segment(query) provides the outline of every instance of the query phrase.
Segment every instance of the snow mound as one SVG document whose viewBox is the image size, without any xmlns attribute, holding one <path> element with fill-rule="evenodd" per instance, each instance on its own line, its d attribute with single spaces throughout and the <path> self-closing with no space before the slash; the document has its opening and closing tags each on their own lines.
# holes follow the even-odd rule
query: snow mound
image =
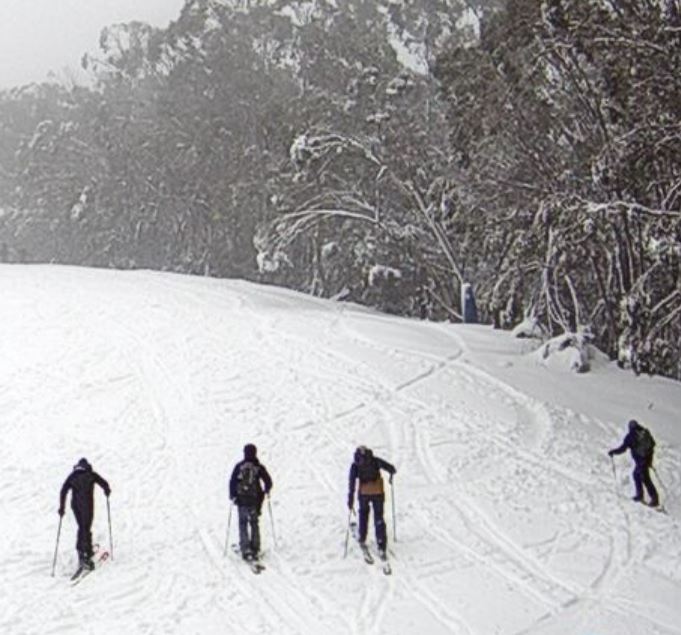
<svg viewBox="0 0 681 635">
<path fill-rule="evenodd" d="M 545 331 L 537 320 L 532 317 L 527 317 L 511 330 L 513 337 L 520 338 L 538 339 L 542 340 L 545 336 Z"/>
<path fill-rule="evenodd" d="M 590 371 L 595 361 L 601 365 L 607 363 L 608 359 L 606 355 L 597 349 L 591 342 L 591 338 L 587 331 L 576 333 L 566 333 L 550 339 L 532 354 L 538 362 L 546 366 L 558 370 L 567 370 L 579 373 L 584 373 Z"/>
</svg>

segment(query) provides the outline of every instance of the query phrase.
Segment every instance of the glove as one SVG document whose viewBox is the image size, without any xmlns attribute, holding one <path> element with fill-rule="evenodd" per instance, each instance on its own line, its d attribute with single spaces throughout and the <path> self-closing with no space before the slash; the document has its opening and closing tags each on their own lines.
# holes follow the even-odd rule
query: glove
<svg viewBox="0 0 681 635">
<path fill-rule="evenodd" d="M 354 505 L 354 499 L 352 495 L 351 494 L 348 498 L 348 509 L 351 510 L 353 509 Z"/>
<path fill-rule="evenodd" d="M 108 498 L 109 498 L 111 493 L 111 489 L 107 489 L 105 492 L 105 496 Z"/>
<path fill-rule="evenodd" d="M 613 457 L 615 454 L 614 450 L 610 450 L 608 453 L 608 455 L 609 457 Z"/>
<path fill-rule="evenodd" d="M 65 512 L 63 508 L 59 508 L 58 511 L 58 515 L 61 517 L 63 517 Z"/>
</svg>

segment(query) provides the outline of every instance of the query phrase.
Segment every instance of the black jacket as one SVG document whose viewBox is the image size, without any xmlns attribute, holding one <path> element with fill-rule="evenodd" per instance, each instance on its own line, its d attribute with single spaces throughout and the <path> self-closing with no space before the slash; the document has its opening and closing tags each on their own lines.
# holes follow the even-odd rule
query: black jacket
<svg viewBox="0 0 681 635">
<path fill-rule="evenodd" d="M 107 498 L 110 494 L 111 490 L 108 482 L 93 470 L 91 465 L 82 459 L 74 468 L 72 472 L 65 481 L 61 489 L 60 496 L 60 514 L 64 511 L 66 496 L 69 490 L 71 490 L 71 506 L 77 518 L 91 517 L 94 509 L 94 483 L 98 484 L 103 490 Z"/>
<path fill-rule="evenodd" d="M 375 481 L 363 481 L 360 475 L 357 459 L 352 463 L 349 474 L 348 506 L 353 507 L 354 497 L 357 481 L 360 483 L 359 490 L 360 495 L 383 495 L 383 487 L 382 480 L 380 476 L 380 470 L 384 470 L 392 476 L 396 473 L 396 468 L 388 462 L 372 454 L 369 460 L 374 462 L 379 475 Z M 377 484 L 373 487 L 373 483 Z"/>
<path fill-rule="evenodd" d="M 272 489 L 273 483 L 271 478 L 265 466 L 260 463 L 257 457 L 245 458 L 236 464 L 232 472 L 229 484 L 229 496 L 238 506 L 251 507 L 258 507 L 261 505 L 265 495 Z M 247 462 L 255 465 L 258 471 L 256 480 L 257 492 L 255 499 L 245 498 L 238 493 L 239 476 L 241 468 Z"/>
</svg>

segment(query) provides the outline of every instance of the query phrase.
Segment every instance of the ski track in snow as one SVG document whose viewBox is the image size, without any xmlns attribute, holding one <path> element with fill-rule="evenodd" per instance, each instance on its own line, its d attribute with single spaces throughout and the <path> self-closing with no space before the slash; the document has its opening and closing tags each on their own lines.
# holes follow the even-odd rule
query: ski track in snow
<svg viewBox="0 0 681 635">
<path fill-rule="evenodd" d="M 2 267 L 0 318 L 6 327 L 0 343 L 0 424 L 5 442 L 0 449 L 0 509 L 6 530 L 0 549 L 4 575 L 0 587 L 0 632 L 13 633 L 125 632 L 132 633 L 395 633 L 632 635 L 681 633 L 681 607 L 669 599 L 681 590 L 681 542 L 674 498 L 668 516 L 630 503 L 629 463 L 618 462 L 617 483 L 605 452 L 622 434 L 618 426 L 531 398 L 476 365 L 460 329 L 399 319 L 239 281 L 220 281 L 147 272 L 119 273 L 63 268 Z M 57 525 L 58 490 L 72 463 L 83 454 L 110 481 L 115 559 L 74 589 L 65 582 L 75 566 L 75 526 L 69 510 L 64 518 L 55 579 L 49 577 Z M 394 489 L 388 488 L 386 507 L 393 576 L 383 576 L 379 563 L 366 566 L 353 539 L 344 560 L 347 474 L 354 447 L 363 442 L 399 468 Z M 271 517 L 266 504 L 261 519 L 266 571 L 257 577 L 224 545 L 238 536 L 235 509 L 227 537 L 229 473 L 245 442 L 255 442 L 274 479 Z M 679 490 L 681 450 L 668 444 L 661 474 L 668 494 Z M 104 497 L 97 492 L 94 539 L 105 545 L 109 540 Z M 397 513 L 394 527 L 391 505 L 393 493 Z"/>
</svg>

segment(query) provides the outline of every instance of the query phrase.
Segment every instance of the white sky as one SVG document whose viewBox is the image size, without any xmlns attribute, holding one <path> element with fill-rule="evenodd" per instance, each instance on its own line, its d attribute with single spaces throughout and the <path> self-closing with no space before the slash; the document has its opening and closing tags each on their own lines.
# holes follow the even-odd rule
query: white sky
<svg viewBox="0 0 681 635">
<path fill-rule="evenodd" d="M 0 0 L 0 89 L 47 79 L 48 73 L 53 72 L 61 77 L 67 67 L 76 73 L 80 73 L 80 60 L 84 52 L 97 50 L 100 32 L 102 28 L 111 24 L 136 20 L 163 27 L 178 17 L 185 0 Z"/>
</svg>

